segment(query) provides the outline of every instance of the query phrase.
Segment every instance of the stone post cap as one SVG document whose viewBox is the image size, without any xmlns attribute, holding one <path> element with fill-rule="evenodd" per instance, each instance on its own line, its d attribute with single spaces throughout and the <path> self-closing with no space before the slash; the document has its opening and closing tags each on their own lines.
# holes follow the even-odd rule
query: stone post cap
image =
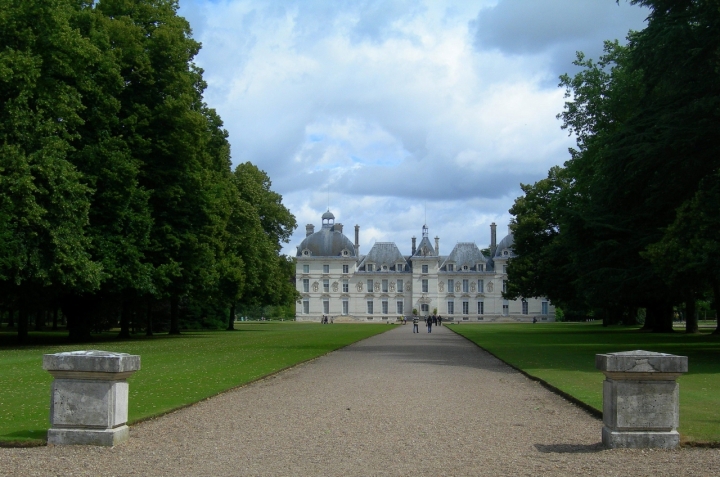
<svg viewBox="0 0 720 477">
<path fill-rule="evenodd" d="M 688 370 L 688 360 L 687 356 L 681 356 L 664 353 L 652 352 L 641 350 L 602 354 L 596 354 L 595 361 L 596 368 L 604 372 L 625 373 L 686 373 Z"/>
<path fill-rule="evenodd" d="M 84 350 L 43 355 L 43 369 L 49 371 L 91 372 L 98 373 L 131 373 L 140 369 L 140 356 L 114 352 L 95 350 Z"/>
</svg>

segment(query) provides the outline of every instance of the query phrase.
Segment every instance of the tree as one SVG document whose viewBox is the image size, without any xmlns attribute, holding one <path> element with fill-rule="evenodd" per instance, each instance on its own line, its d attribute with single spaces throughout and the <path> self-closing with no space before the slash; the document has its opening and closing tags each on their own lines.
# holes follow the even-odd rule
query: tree
<svg viewBox="0 0 720 477">
<path fill-rule="evenodd" d="M 70 159 L 83 122 L 82 90 L 92 87 L 92 76 L 102 54 L 72 24 L 86 6 L 80 2 L 49 0 L 42 2 L 8 1 L 0 5 L 0 46 L 0 138 L 0 277 L 3 297 L 14 297 L 13 306 L 19 309 L 18 336 L 22 342 L 27 335 L 29 313 L 40 309 L 44 303 L 62 293 L 95 290 L 101 281 L 101 265 L 91 259 L 85 228 L 88 222 L 91 191 Z"/>
</svg>

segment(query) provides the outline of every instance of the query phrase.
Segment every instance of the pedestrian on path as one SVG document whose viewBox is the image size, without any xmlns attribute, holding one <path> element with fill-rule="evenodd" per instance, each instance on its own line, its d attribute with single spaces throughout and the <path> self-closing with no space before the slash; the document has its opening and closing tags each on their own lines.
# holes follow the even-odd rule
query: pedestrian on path
<svg viewBox="0 0 720 477">
<path fill-rule="evenodd" d="M 438 326 L 442 326 L 442 318 L 439 314 L 438 317 Z"/>
<path fill-rule="evenodd" d="M 413 317 L 413 333 L 419 333 L 419 319 L 415 314 Z"/>
<path fill-rule="evenodd" d="M 428 333 L 431 333 L 432 326 L 433 322 L 432 321 L 432 317 L 428 315 L 426 319 L 427 329 L 428 329 Z"/>
</svg>

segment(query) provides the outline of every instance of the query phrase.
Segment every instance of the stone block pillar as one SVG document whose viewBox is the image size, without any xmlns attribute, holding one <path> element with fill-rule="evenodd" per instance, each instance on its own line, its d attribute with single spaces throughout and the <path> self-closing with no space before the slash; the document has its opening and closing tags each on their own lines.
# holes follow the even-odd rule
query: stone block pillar
<svg viewBox="0 0 720 477">
<path fill-rule="evenodd" d="M 688 357 L 638 350 L 634 351 L 596 355 L 596 368 L 602 371 L 606 377 L 603 386 L 603 416 L 602 443 L 609 448 L 660 448 L 671 449 L 679 446 L 679 435 L 676 429 L 679 424 L 679 386 L 676 379 L 688 370 Z"/>
<path fill-rule="evenodd" d="M 47 370 L 54 378 L 51 390 L 50 417 L 51 427 L 48 431 L 48 444 L 63 445 L 89 445 L 112 446 L 119 444 L 129 438 L 129 429 L 126 424 L 128 416 L 128 384 L 126 379 L 140 368 L 140 356 L 113 352 L 90 350 L 43 355 L 43 369 Z"/>
</svg>

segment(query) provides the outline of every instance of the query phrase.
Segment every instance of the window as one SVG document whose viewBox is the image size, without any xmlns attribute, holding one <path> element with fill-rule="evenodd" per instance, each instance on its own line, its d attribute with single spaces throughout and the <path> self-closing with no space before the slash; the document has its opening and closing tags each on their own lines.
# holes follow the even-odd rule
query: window
<svg viewBox="0 0 720 477">
<path fill-rule="evenodd" d="M 343 265 L 342 266 L 342 273 L 344 274 L 348 274 L 349 272 L 349 265 L 345 264 Z"/>
<path fill-rule="evenodd" d="M 367 282 L 367 291 L 368 293 L 372 293 L 373 291 L 373 281 L 372 279 L 368 279 Z"/>
<path fill-rule="evenodd" d="M 372 314 L 373 312 L 373 301 L 369 300 L 368 302 L 367 300 L 367 314 Z"/>
<path fill-rule="evenodd" d="M 404 292 L 404 286 L 403 281 L 404 280 L 401 279 L 397 280 L 397 291 L 400 293 Z"/>
<path fill-rule="evenodd" d="M 477 271 L 484 271 L 484 265 L 482 264 L 477 264 Z"/>
<path fill-rule="evenodd" d="M 382 268 L 383 271 L 387 271 L 388 269 L 387 265 L 383 265 Z"/>
<path fill-rule="evenodd" d="M 447 304 L 447 311 L 449 315 L 455 314 L 454 313 L 454 302 L 452 301 L 448 301 Z"/>
<path fill-rule="evenodd" d="M 508 314 L 509 316 L 509 304 L 507 300 L 504 300 L 503 303 L 503 315 L 507 316 Z"/>
<path fill-rule="evenodd" d="M 447 271 L 451 271 L 450 272 L 454 271 L 454 264 L 448 264 L 447 267 Z"/>
<path fill-rule="evenodd" d="M 309 300 L 304 300 L 303 303 L 303 314 L 309 314 Z"/>
<path fill-rule="evenodd" d="M 428 293 L 428 281 L 427 279 L 423 279 L 422 282 L 422 292 L 424 293 Z"/>
<path fill-rule="evenodd" d="M 503 293 L 507 292 L 507 282 L 508 282 L 507 280 L 503 280 L 503 282 L 502 289 Z"/>
<path fill-rule="evenodd" d="M 382 291 L 383 293 L 387 293 L 388 291 L 388 281 L 387 279 L 383 279 L 381 283 L 382 283 Z M 384 313 L 386 313 L 385 311 Z"/>
<path fill-rule="evenodd" d="M 503 274 L 507 274 L 507 265 L 503 265 Z"/>
<path fill-rule="evenodd" d="M 466 265 L 465 264 L 462 268 L 463 271 L 468 271 L 469 267 Z"/>
<path fill-rule="evenodd" d="M 367 264 L 366 267 L 366 271 L 370 272 L 374 271 L 374 267 L 373 264 Z"/>
<path fill-rule="evenodd" d="M 427 304 L 421 304 L 421 312 L 429 312 L 429 305 Z"/>
<path fill-rule="evenodd" d="M 468 315 L 469 313 L 469 302 L 467 301 L 463 301 L 462 304 L 462 314 L 464 315 Z"/>
<path fill-rule="evenodd" d="M 329 302 L 328 300 L 324 300 L 323 303 L 323 313 L 325 314 L 329 314 Z"/>
<path fill-rule="evenodd" d="M 349 304 L 348 300 L 343 300 L 342 303 L 342 315 L 348 315 L 349 311 Z"/>
<path fill-rule="evenodd" d="M 477 304 L 477 313 L 480 315 L 484 314 L 484 302 L 482 301 L 478 301 Z"/>
<path fill-rule="evenodd" d="M 324 274 L 328 274 L 330 270 L 330 265 L 328 264 L 324 264 L 323 267 L 323 272 Z"/>
<path fill-rule="evenodd" d="M 522 314 L 528 315 L 528 303 L 526 300 L 522 300 Z"/>
<path fill-rule="evenodd" d="M 480 293 L 484 293 L 484 280 L 478 280 L 477 284 L 478 292 Z"/>
<path fill-rule="evenodd" d="M 342 283 L 342 289 L 343 293 L 348 293 L 349 291 L 349 281 L 346 279 L 344 279 Z"/>
<path fill-rule="evenodd" d="M 454 279 L 448 279 L 447 283 L 448 287 L 448 293 L 453 293 L 454 287 Z"/>
<path fill-rule="evenodd" d="M 304 274 L 308 274 L 309 272 L 309 266 L 308 264 L 304 264 L 303 267 L 303 272 Z"/>
<path fill-rule="evenodd" d="M 303 279 L 303 292 L 308 293 L 309 291 L 309 279 Z"/>
<path fill-rule="evenodd" d="M 329 287 L 330 287 L 329 283 L 329 279 L 324 279 L 323 282 L 323 290 L 325 293 L 329 293 Z"/>
<path fill-rule="evenodd" d="M 469 291 L 469 280 L 467 279 L 463 279 L 462 284 L 462 290 L 465 294 L 466 293 Z"/>
<path fill-rule="evenodd" d="M 541 301 L 541 314 L 546 315 L 548 314 L 548 303 L 547 301 L 543 301 L 542 303 Z"/>
<path fill-rule="evenodd" d="M 382 314 L 385 315 L 389 314 L 388 313 L 388 302 L 387 300 L 383 300 L 381 303 L 382 310 Z"/>
<path fill-rule="evenodd" d="M 428 273 L 428 265 L 422 265 L 421 269 L 424 274 Z"/>
<path fill-rule="evenodd" d="M 397 301 L 396 304 L 396 308 L 397 314 L 402 315 L 404 312 L 404 302 L 402 301 Z"/>
<path fill-rule="evenodd" d="M 404 265 L 402 263 L 398 263 L 396 266 L 396 271 L 400 272 L 404 271 Z"/>
</svg>

